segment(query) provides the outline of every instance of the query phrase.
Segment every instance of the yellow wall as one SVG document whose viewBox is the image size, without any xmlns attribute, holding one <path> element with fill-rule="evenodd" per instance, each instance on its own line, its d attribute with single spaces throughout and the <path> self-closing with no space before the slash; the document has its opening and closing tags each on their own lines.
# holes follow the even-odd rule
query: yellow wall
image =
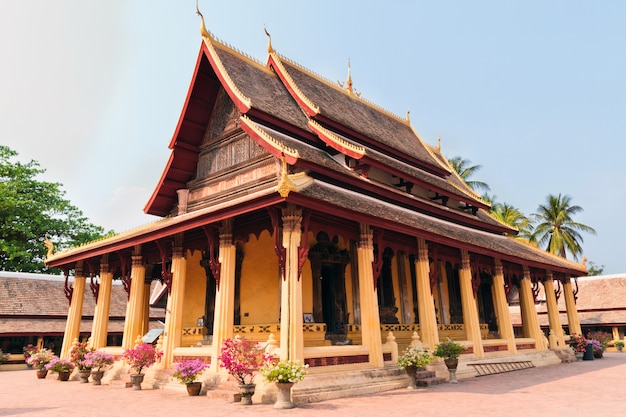
<svg viewBox="0 0 626 417">
<path fill-rule="evenodd" d="M 241 325 L 278 323 L 280 314 L 280 284 L 282 277 L 279 270 L 277 257 L 274 248 L 274 240 L 268 231 L 263 231 L 257 241 L 255 234 L 249 236 L 249 241 L 244 244 L 243 250 L 244 254 L 241 274 L 240 291 Z"/>
<path fill-rule="evenodd" d="M 201 251 L 187 251 L 187 260 L 184 305 L 183 327 L 195 327 L 198 319 L 204 315 L 205 311 L 206 277 L 205 269 L 199 264 L 202 256 Z"/>
</svg>

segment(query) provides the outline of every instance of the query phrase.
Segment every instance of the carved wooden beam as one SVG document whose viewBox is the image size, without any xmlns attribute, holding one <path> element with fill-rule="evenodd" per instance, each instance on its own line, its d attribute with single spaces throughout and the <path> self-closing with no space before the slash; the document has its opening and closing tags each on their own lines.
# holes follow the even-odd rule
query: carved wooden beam
<svg viewBox="0 0 626 417">
<path fill-rule="evenodd" d="M 377 254 L 377 258 L 372 263 L 374 288 L 377 289 L 377 282 L 380 276 L 382 271 L 383 262 L 383 250 L 384 252 L 383 243 L 383 238 L 385 231 L 381 229 L 374 230 L 376 236 Z"/>
<path fill-rule="evenodd" d="M 73 286 L 69 285 L 69 269 L 65 268 L 63 268 L 63 272 L 65 276 L 64 291 L 65 296 L 68 299 L 68 303 L 71 307 L 71 303 L 73 294 Z"/>
</svg>

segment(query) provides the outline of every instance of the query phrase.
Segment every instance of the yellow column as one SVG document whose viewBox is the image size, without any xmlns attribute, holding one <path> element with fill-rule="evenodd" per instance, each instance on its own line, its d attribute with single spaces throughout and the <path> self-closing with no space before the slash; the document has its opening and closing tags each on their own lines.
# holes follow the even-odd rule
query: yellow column
<svg viewBox="0 0 626 417">
<path fill-rule="evenodd" d="M 563 284 L 563 294 L 565 298 L 566 310 L 567 311 L 568 323 L 570 334 L 576 333 L 577 334 L 582 334 L 582 330 L 577 312 L 576 304 L 572 287 L 571 278 L 567 282 Z"/>
<path fill-rule="evenodd" d="M 373 243 L 373 233 L 369 226 L 364 224 L 360 224 L 360 237 L 357 249 L 359 292 L 361 311 L 361 320 L 362 344 L 369 347 L 369 364 L 375 367 L 384 367 L 384 360 L 382 350 L 382 345 L 378 304 L 374 282 L 372 264 L 374 260 Z"/>
<path fill-rule="evenodd" d="M 281 359 L 298 360 L 302 363 L 304 362 L 303 323 L 302 300 L 302 283 L 298 275 L 298 251 L 301 241 L 301 233 L 302 210 L 290 204 L 282 212 L 283 235 L 282 244 L 286 251 L 285 277 L 281 277 L 282 282 L 281 299 L 281 335 L 280 339 Z"/>
<path fill-rule="evenodd" d="M 232 219 L 227 219 L 222 222 L 222 226 L 220 230 L 219 244 L 220 280 L 216 290 L 216 295 L 212 344 L 212 350 L 211 371 L 216 372 L 220 369 L 218 358 L 224 340 L 233 337 L 234 315 L 235 284 L 236 262 L 236 247 L 233 242 L 232 233 Z"/>
<path fill-rule="evenodd" d="M 424 238 L 418 238 L 418 255 L 416 261 L 416 283 L 418 298 L 418 309 L 421 337 L 422 342 L 428 349 L 433 350 L 439 341 L 438 334 L 438 329 L 433 296 L 431 290 L 429 275 L 429 270 L 428 247 Z"/>
<path fill-rule="evenodd" d="M 535 340 L 536 349 L 540 351 L 546 350 L 546 347 L 544 343 L 544 335 L 540 328 L 530 282 L 531 279 L 528 267 L 524 267 L 524 276 L 521 280 L 519 293 L 520 299 L 520 305 L 523 323 L 524 332 L 525 336 L 532 338 Z"/>
<path fill-rule="evenodd" d="M 463 312 L 464 326 L 466 330 L 466 336 L 473 344 L 473 352 L 475 356 L 480 357 L 484 356 L 484 351 L 481 336 L 477 302 L 473 290 L 469 255 L 466 250 L 461 250 L 462 258 L 462 266 L 459 272 L 461 299 Z"/>
<path fill-rule="evenodd" d="M 165 325 L 163 351 L 162 365 L 165 369 L 173 363 L 173 353 L 175 348 L 180 347 L 182 338 L 182 329 L 184 309 L 184 302 L 186 278 L 186 259 L 183 252 L 182 235 L 175 236 L 175 245 L 173 249 L 171 269 L 172 276 L 171 291 L 168 299 Z"/>
<path fill-rule="evenodd" d="M 557 346 L 550 346 L 550 348 L 555 349 L 559 348 L 562 349 L 565 347 L 563 331 L 560 321 L 559 311 L 555 293 L 553 276 L 551 271 L 547 271 L 546 279 L 543 284 L 546 295 L 546 302 L 550 329 L 556 337 Z"/>
<path fill-rule="evenodd" d="M 113 275 L 109 269 L 108 258 L 108 254 L 104 254 L 100 264 L 100 282 L 98 298 L 96 302 L 91 338 L 91 347 L 98 349 L 107 345 L 108 326 Z"/>
<path fill-rule="evenodd" d="M 500 333 L 500 337 L 506 340 L 507 342 L 508 351 L 513 354 L 517 353 L 515 338 L 504 287 L 504 278 L 502 265 L 500 259 L 495 259 L 495 273 L 493 277 L 492 291 L 498 323 L 498 328 Z"/>
<path fill-rule="evenodd" d="M 134 248 L 132 259 L 131 276 L 131 286 L 126 315 L 122 345 L 124 349 L 133 347 L 137 338 L 143 336 L 143 325 L 145 308 L 144 304 L 145 300 L 145 267 L 143 264 L 143 258 L 141 254 L 141 246 L 139 245 Z"/>
<path fill-rule="evenodd" d="M 69 353 L 73 342 L 80 337 L 80 326 L 82 317 L 82 313 L 86 279 L 83 272 L 82 263 L 80 261 L 76 264 L 72 296 L 70 306 L 68 312 L 68 317 L 61 350 L 60 355 L 61 358 L 69 358 Z"/>
</svg>

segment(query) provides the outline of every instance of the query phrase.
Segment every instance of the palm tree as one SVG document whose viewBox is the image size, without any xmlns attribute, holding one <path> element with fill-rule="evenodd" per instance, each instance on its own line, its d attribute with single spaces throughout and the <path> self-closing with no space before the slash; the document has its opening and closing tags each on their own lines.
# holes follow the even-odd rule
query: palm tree
<svg viewBox="0 0 626 417">
<path fill-rule="evenodd" d="M 533 242 L 534 238 L 532 231 L 533 227 L 531 220 L 518 209 L 507 203 L 494 203 L 489 213 L 498 220 L 503 223 L 516 228 L 520 231 L 517 237 Z"/>
<path fill-rule="evenodd" d="M 582 254 L 582 249 L 580 245 L 583 241 L 580 232 L 587 232 L 595 235 L 596 233 L 594 229 L 586 225 L 573 221 L 572 217 L 583 210 L 580 206 L 571 204 L 571 197 L 564 195 L 555 196 L 550 194 L 547 198 L 546 204 L 538 206 L 538 213 L 532 214 L 537 223 L 535 227 L 534 235 L 540 246 L 547 244 L 546 250 L 561 257 L 566 258 L 566 250 L 570 252 L 574 257 L 574 259 L 578 259 L 578 255 Z"/>
<path fill-rule="evenodd" d="M 465 182 L 470 188 L 475 191 L 480 190 L 490 191 L 490 187 L 484 182 L 480 181 L 469 180 L 470 177 L 478 171 L 481 167 L 481 165 L 472 165 L 470 160 L 463 159 L 459 156 L 448 159 L 449 163 L 456 172 Z"/>
</svg>

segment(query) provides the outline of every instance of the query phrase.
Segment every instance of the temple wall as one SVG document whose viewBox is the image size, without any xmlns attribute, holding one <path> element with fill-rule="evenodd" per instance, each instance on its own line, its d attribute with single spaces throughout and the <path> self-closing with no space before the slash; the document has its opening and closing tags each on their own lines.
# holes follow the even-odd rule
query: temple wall
<svg viewBox="0 0 626 417">
<path fill-rule="evenodd" d="M 241 325 L 260 323 L 278 323 L 280 314 L 280 274 L 277 257 L 274 248 L 274 240 L 268 231 L 263 231 L 258 239 L 252 234 L 243 247 L 244 255 L 241 272 L 240 293 Z"/>
<path fill-rule="evenodd" d="M 187 251 L 187 258 L 184 306 L 183 327 L 195 327 L 197 323 L 198 318 L 204 316 L 205 308 L 206 278 L 206 273 L 200 262 L 202 255 L 201 251 Z"/>
</svg>

